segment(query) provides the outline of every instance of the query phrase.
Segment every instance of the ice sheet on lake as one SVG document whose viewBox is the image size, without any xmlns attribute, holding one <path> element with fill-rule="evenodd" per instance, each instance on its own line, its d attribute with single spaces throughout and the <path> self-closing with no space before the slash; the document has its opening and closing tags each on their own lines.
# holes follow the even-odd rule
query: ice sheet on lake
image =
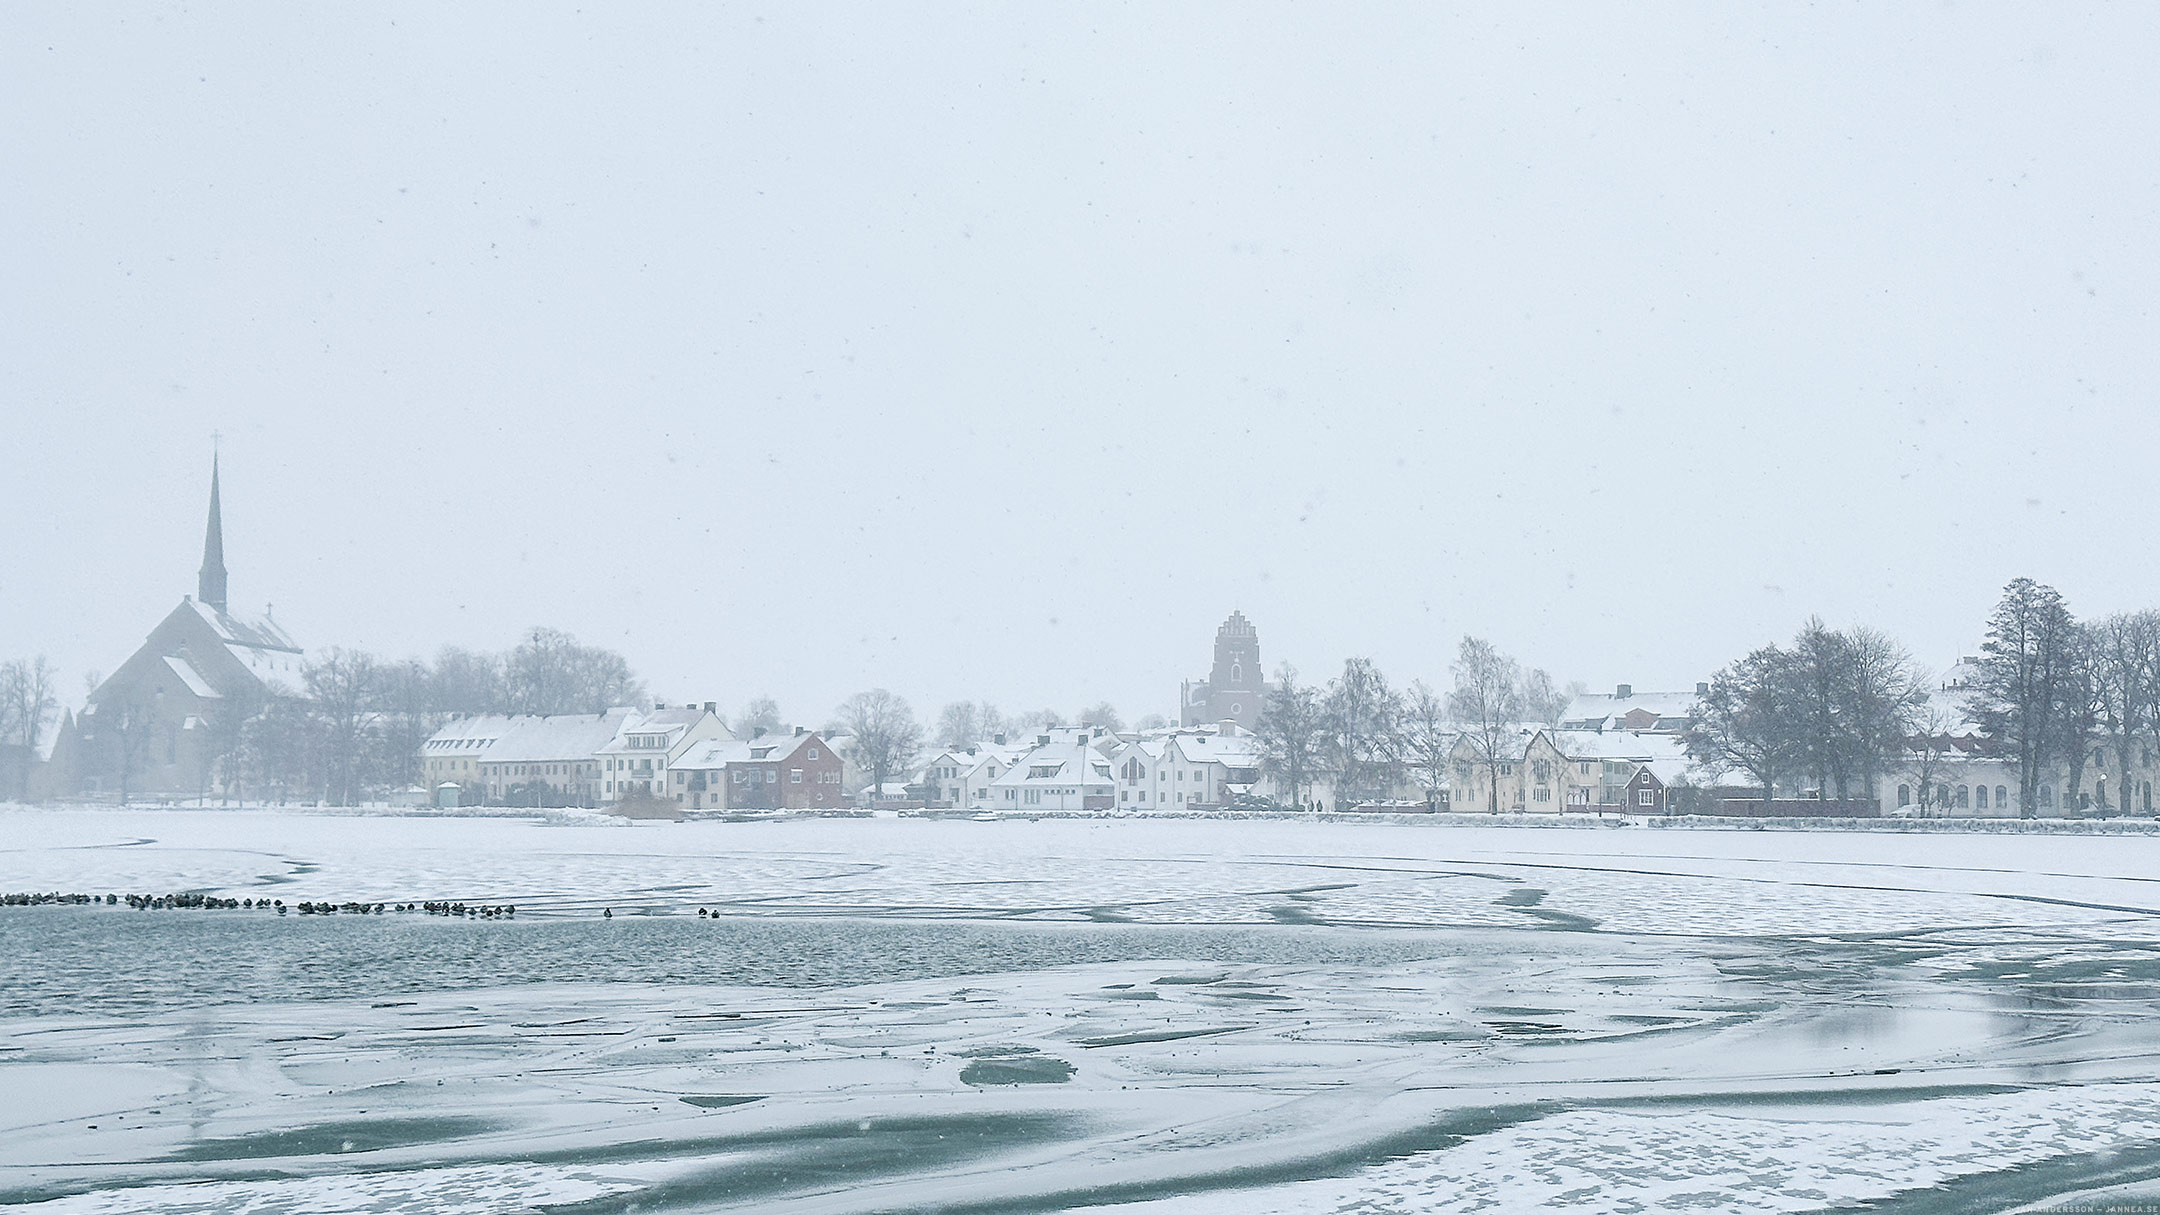
<svg viewBox="0 0 2160 1215">
<path fill-rule="evenodd" d="M 53 1006 L 0 1023 L 0 1199 L 49 1210 L 497 1210 L 541 1203 L 827 1213 L 1012 1203 L 1141 1211 L 1814 1210 L 2058 1169 L 2063 1193 L 2135 1180 L 2095 1158 L 2160 1164 L 2153 1016 L 2160 1008 L 2154 839 L 1496 830 L 1284 823 L 846 821 L 628 826 L 249 813 L 0 811 L 0 889 L 210 891 L 242 898 L 516 901 L 529 942 L 602 930 L 597 909 L 716 942 L 755 919 L 771 949 L 830 948 L 835 929 L 809 917 L 977 932 L 1188 941 L 1157 925 L 1239 925 L 1324 945 L 1309 963 L 1161 953 L 803 988 L 744 982 L 478 985 L 389 996 L 194 1004 L 143 1018 Z M 336 965 L 336 943 L 394 923 L 267 919 L 232 929 L 309 943 L 308 965 Z M 98 909 L 3 912 L 155 926 L 232 913 Z M 495 926 L 438 924 L 431 949 L 511 939 Z M 1423 951 L 1378 948 L 1409 934 Z"/>
<path fill-rule="evenodd" d="M 1370 824 L 1164 820 L 929 821 L 896 819 L 612 824 L 504 819 L 396 818 L 255 811 L 0 811 L 0 889 L 211 893 L 303 900 L 516 902 L 527 913 L 596 914 L 602 909 L 687 912 L 701 906 L 740 914 L 1115 919 L 1160 923 L 1314 922 L 1408 926 L 1593 926 L 1609 932 L 1729 935 L 1892 932 L 1946 926 L 2085 924 L 2160 913 L 2160 838 L 1446 829 Z"/>
</svg>

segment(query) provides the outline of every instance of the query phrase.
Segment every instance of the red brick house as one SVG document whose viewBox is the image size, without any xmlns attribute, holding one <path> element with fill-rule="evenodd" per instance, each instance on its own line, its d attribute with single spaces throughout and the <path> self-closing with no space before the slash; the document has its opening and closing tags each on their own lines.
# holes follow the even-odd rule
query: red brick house
<svg viewBox="0 0 2160 1215">
<path fill-rule="evenodd" d="M 800 729 L 790 735 L 764 735 L 748 740 L 712 740 L 695 745 L 671 766 L 668 792 L 687 810 L 749 809 L 821 809 L 847 806 L 842 784 L 842 761 L 817 732 Z"/>
</svg>

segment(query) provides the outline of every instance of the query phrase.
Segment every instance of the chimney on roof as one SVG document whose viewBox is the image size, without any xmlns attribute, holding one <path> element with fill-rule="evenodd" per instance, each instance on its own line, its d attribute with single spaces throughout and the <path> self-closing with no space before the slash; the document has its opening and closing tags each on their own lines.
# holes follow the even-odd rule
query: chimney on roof
<svg viewBox="0 0 2160 1215">
<path fill-rule="evenodd" d="M 1632 695 L 1632 685 L 1623 683 L 1618 685 L 1616 691 L 1616 699 L 1629 699 Z"/>
<path fill-rule="evenodd" d="M 993 735 L 993 745 L 1002 746 L 1006 745 L 1006 735 L 1003 733 L 997 733 Z"/>
<path fill-rule="evenodd" d="M 1047 746 L 1050 742 L 1050 735 L 1046 733 L 1037 735 L 1037 746 Z"/>
<path fill-rule="evenodd" d="M 1710 686 L 1708 682 L 1699 682 L 1696 685 L 1696 694 L 1699 696 L 1707 696 L 1710 690 Z"/>
<path fill-rule="evenodd" d="M 798 725 L 794 729 L 794 737 L 800 737 L 806 733 L 806 728 Z"/>
<path fill-rule="evenodd" d="M 716 711 L 716 702 L 708 701 L 703 703 L 703 711 L 711 713 Z"/>
</svg>

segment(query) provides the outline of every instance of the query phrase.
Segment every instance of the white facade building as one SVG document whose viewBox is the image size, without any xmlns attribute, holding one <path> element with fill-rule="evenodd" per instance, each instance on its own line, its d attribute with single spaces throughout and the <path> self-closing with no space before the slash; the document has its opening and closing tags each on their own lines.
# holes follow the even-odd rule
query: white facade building
<svg viewBox="0 0 2160 1215">
<path fill-rule="evenodd" d="M 1058 730 L 1046 735 L 1000 775 L 989 782 L 989 809 L 1004 812 L 1109 810 L 1116 805 L 1111 759 L 1097 744 L 1104 740 L 1099 731 L 1081 730 Z"/>
<path fill-rule="evenodd" d="M 629 714 L 613 737 L 595 752 L 600 784 L 599 800 L 612 804 L 631 794 L 672 797 L 669 776 L 672 763 L 696 743 L 733 737 L 711 709 L 687 706 Z"/>
</svg>

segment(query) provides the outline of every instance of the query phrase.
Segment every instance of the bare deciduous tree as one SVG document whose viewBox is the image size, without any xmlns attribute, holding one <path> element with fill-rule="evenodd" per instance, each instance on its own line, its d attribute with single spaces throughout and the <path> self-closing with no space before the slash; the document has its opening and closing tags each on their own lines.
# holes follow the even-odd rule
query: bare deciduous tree
<svg viewBox="0 0 2160 1215">
<path fill-rule="evenodd" d="M 1914 805 L 1922 816 L 1932 816 L 1947 809 L 1943 776 L 1948 764 L 1962 753 L 1949 732 L 1958 724 L 1955 717 L 1939 707 L 1932 706 L 1922 711 L 1916 721 L 1913 736 L 1908 739 L 1898 774 L 1914 787 Z"/>
<path fill-rule="evenodd" d="M 1420 680 L 1411 684 L 1404 702 L 1401 733 L 1407 766 L 1426 796 L 1428 806 L 1437 809 L 1441 790 L 1448 787 L 1448 771 L 1457 734 L 1447 710 L 1446 699 Z"/>
<path fill-rule="evenodd" d="M 1687 751 L 1695 761 L 1716 770 L 1739 770 L 1751 776 L 1759 783 L 1765 804 L 1774 800 L 1776 783 L 1794 764 L 1799 751 L 1787 697 L 1793 659 L 1776 645 L 1762 647 L 1716 673 L 1694 707 L 1686 739 Z"/>
<path fill-rule="evenodd" d="M 1262 767 L 1291 804 L 1303 809 L 1320 762 L 1326 721 L 1315 689 L 1297 684 L 1295 669 L 1285 663 L 1278 670 L 1276 682 L 1265 697 L 1263 710 L 1254 731 L 1260 750 Z"/>
<path fill-rule="evenodd" d="M 851 697 L 837 709 L 837 721 L 853 741 L 855 761 L 868 772 L 872 789 L 881 789 L 890 776 L 911 766 L 922 748 L 923 730 L 906 701 L 884 689 L 873 689 Z"/>
<path fill-rule="evenodd" d="M 1110 702 L 1103 701 L 1081 711 L 1077 719 L 1081 724 L 1100 728 L 1115 733 L 1124 731 L 1124 722 L 1122 716 Z"/>
<path fill-rule="evenodd" d="M 471 651 L 455 646 L 442 648 L 432 666 L 433 707 L 440 712 L 478 714 L 510 712 L 501 658 L 493 654 Z"/>
<path fill-rule="evenodd" d="M 571 635 L 554 629 L 535 628 L 514 648 L 503 663 L 508 710 L 517 713 L 544 714 L 600 713 L 611 707 L 643 701 L 646 691 L 619 653 L 579 644 Z"/>
<path fill-rule="evenodd" d="M 1015 732 L 1026 733 L 1032 731 L 1063 728 L 1068 724 L 1064 716 L 1055 710 L 1046 708 L 1023 713 L 1011 719 L 1008 724 Z"/>
<path fill-rule="evenodd" d="M 16 797 L 27 801 L 30 778 L 44 721 L 56 704 L 57 672 L 43 655 L 30 659 L 13 660 L 0 667 L 0 744 L 21 747 Z"/>
<path fill-rule="evenodd" d="M 2012 580 L 1990 618 L 1973 709 L 1984 730 L 2018 760 L 2020 776 L 2020 814 L 2029 818 L 2036 813 L 2038 785 L 2047 769 L 2066 760 L 2081 767 L 2082 737 L 2066 748 L 2072 734 L 2064 709 L 2078 699 L 2076 623 L 2058 591 L 2027 578 Z M 2066 806 L 2075 798 L 2073 787 L 2066 791 Z"/>
<path fill-rule="evenodd" d="M 1549 673 L 1542 669 L 1532 669 L 1524 679 L 1523 692 L 1525 719 L 1551 727 L 1557 727 L 1572 698 L 1571 694 L 1558 688 Z"/>
<path fill-rule="evenodd" d="M 1447 698 L 1447 715 L 1456 723 L 1473 756 L 1473 763 L 1486 772 L 1490 812 L 1498 814 L 1498 778 L 1501 765 L 1513 762 L 1526 710 L 1518 664 L 1485 640 L 1466 636 L 1460 644 L 1456 661 L 1450 666 L 1454 684 Z"/>
<path fill-rule="evenodd" d="M 778 733 L 783 728 L 783 720 L 777 703 L 772 697 L 760 695 L 751 699 L 739 713 L 733 727 L 734 734 L 745 739 L 761 735 Z"/>
<path fill-rule="evenodd" d="M 369 749 L 376 723 L 377 700 L 382 690 L 382 670 L 372 654 L 332 647 L 303 667 L 302 678 L 311 711 L 317 722 L 325 763 L 321 776 L 325 800 L 337 805 L 352 805 L 356 799 L 363 760 Z"/>
<path fill-rule="evenodd" d="M 1382 672 L 1369 658 L 1348 659 L 1341 674 L 1330 683 L 1321 701 L 1326 720 L 1325 749 L 1337 808 L 1368 798 L 1390 795 L 1401 751 L 1399 734 L 1400 696 L 1390 689 Z"/>
</svg>

